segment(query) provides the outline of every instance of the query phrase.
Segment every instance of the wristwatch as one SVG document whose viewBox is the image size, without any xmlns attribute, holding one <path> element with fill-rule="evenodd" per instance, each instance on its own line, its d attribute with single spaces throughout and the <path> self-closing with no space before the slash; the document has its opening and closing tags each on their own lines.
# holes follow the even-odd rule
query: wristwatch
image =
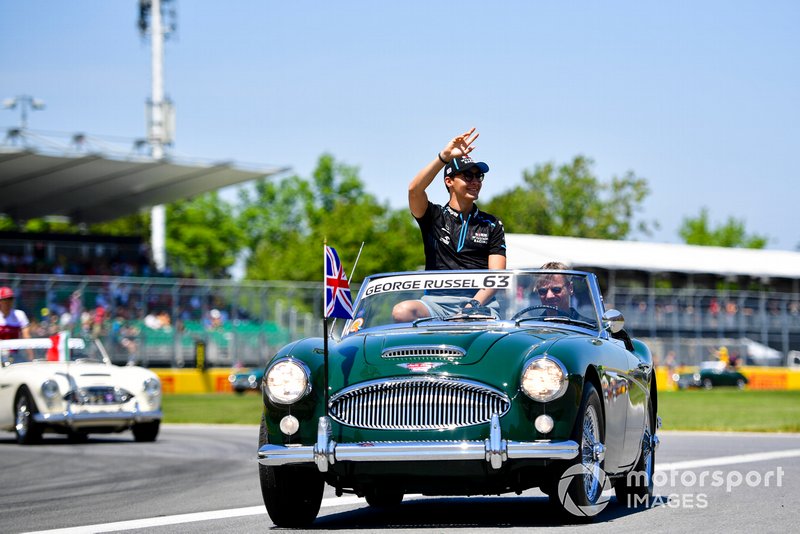
<svg viewBox="0 0 800 534">
<path fill-rule="evenodd" d="M 476 299 L 471 299 L 465 303 L 464 307 L 466 307 L 466 305 L 470 305 L 471 307 L 476 308 L 482 306 L 481 302 Z"/>
</svg>

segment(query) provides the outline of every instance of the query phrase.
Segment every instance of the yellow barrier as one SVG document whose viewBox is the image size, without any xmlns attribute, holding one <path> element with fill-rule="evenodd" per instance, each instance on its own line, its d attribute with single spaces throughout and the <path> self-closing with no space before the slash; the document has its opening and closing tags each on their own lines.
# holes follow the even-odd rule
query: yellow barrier
<svg viewBox="0 0 800 534">
<path fill-rule="evenodd" d="M 230 374 L 238 371 L 230 368 L 214 368 L 204 371 L 197 369 L 150 369 L 160 377 L 162 384 L 162 392 L 167 393 L 176 393 L 180 394 L 199 393 L 231 392 L 232 388 L 228 378 Z"/>
<path fill-rule="evenodd" d="M 800 369 L 781 367 L 742 366 L 736 369 L 747 378 L 748 382 L 746 389 L 755 390 L 800 390 Z M 675 390 L 678 386 L 673 382 L 668 368 L 661 366 L 656 369 L 658 390 Z M 673 373 L 689 373 L 697 371 L 697 367 L 680 367 L 673 369 Z"/>
</svg>

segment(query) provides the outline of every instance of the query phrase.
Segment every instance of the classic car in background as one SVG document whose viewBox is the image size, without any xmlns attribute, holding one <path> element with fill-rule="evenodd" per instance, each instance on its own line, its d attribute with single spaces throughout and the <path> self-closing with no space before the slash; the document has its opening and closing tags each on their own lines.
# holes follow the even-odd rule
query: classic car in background
<svg viewBox="0 0 800 534">
<path fill-rule="evenodd" d="M 228 379 L 234 392 L 242 394 L 248 391 L 260 391 L 261 387 L 261 383 L 264 373 L 264 369 L 251 369 L 236 372 L 229 375 Z"/>
<path fill-rule="evenodd" d="M 300 340 L 281 349 L 268 364 L 262 386 L 264 407 L 257 454 L 263 498 L 270 517 L 278 526 L 301 527 L 315 521 L 326 482 L 341 493 L 356 493 L 373 506 L 397 506 L 408 492 L 429 495 L 492 495 L 540 487 L 558 507 L 576 506 L 583 510 L 596 508 L 609 481 L 623 504 L 636 495 L 640 503 L 651 496 L 658 421 L 655 376 L 649 348 L 624 334 L 622 314 L 614 310 L 605 311 L 595 275 L 576 271 L 437 271 L 373 275 L 364 281 L 354 305 L 354 318 L 343 323 L 342 336 L 330 338 L 327 378 L 323 338 Z M 421 302 L 430 316 L 412 319 L 407 312 Z M 490 302 L 470 302 L 481 288 L 494 292 Z"/>
<path fill-rule="evenodd" d="M 0 428 L 15 432 L 18 443 L 29 444 L 38 442 L 44 432 L 65 433 L 73 440 L 84 441 L 89 433 L 111 433 L 131 430 L 136 441 L 154 441 L 157 437 L 162 416 L 161 407 L 161 384 L 159 378 L 149 370 L 139 367 L 121 367 L 112 365 L 99 341 L 88 347 L 82 339 L 72 338 L 60 353 L 54 345 L 57 341 L 50 338 L 0 340 Z"/>
<path fill-rule="evenodd" d="M 740 372 L 723 361 L 706 361 L 701 363 L 697 371 L 690 373 L 673 374 L 673 382 L 677 385 L 679 389 L 696 388 L 700 388 L 711 389 L 715 387 L 726 386 L 733 386 L 743 390 L 748 383 L 748 379 Z"/>
</svg>

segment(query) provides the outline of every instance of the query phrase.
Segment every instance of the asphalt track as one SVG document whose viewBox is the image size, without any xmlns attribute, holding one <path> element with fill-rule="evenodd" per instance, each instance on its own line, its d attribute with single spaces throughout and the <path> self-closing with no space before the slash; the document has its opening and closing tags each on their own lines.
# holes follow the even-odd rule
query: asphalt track
<svg viewBox="0 0 800 534">
<path fill-rule="evenodd" d="M 165 425 L 157 443 L 133 443 L 130 433 L 93 437 L 85 444 L 71 444 L 61 437 L 48 435 L 41 446 L 17 446 L 11 433 L 0 433 L 0 532 L 60 532 L 237 533 L 264 532 L 274 529 L 261 501 L 255 457 L 257 426 Z M 648 506 L 632 510 L 612 497 L 606 509 L 589 525 L 556 516 L 544 496 L 536 490 L 516 496 L 457 498 L 408 497 L 401 506 L 389 512 L 370 509 L 363 500 L 350 496 L 336 498 L 328 487 L 314 531 L 403 532 L 512 532 L 589 530 L 603 532 L 785 532 L 797 530 L 800 484 L 800 434 L 693 433 L 663 432 L 657 458 L 656 499 Z"/>
</svg>

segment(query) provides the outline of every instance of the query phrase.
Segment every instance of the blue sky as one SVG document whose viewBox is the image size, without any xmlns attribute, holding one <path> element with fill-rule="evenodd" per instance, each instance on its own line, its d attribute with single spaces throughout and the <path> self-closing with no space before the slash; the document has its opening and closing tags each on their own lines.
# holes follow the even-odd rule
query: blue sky
<svg viewBox="0 0 800 534">
<path fill-rule="evenodd" d="M 734 216 L 745 221 L 748 232 L 769 236 L 769 248 L 794 250 L 800 243 L 800 227 L 794 220 L 800 194 L 797 165 L 800 142 L 800 2 L 720 1 L 666 2 L 644 1 L 461 1 L 255 1 L 178 0 L 177 33 L 165 46 L 165 86 L 178 111 L 174 155 L 269 166 L 289 166 L 301 176 L 309 176 L 320 154 L 327 151 L 345 163 L 357 165 L 370 193 L 396 207 L 405 207 L 407 182 L 454 135 L 474 125 L 481 133 L 474 155 L 491 166 L 481 197 L 488 198 L 520 183 L 523 170 L 548 161 L 563 163 L 580 153 L 593 159 L 595 173 L 604 180 L 631 170 L 648 180 L 652 190 L 641 217 L 662 225 L 652 236 L 634 235 L 639 240 L 677 242 L 681 220 L 707 206 L 714 225 Z M 0 0 L 0 99 L 28 93 L 47 102 L 47 108 L 29 115 L 30 129 L 142 138 L 145 132 L 144 102 L 150 93 L 150 47 L 137 31 L 137 0 Z M 2 110 L 0 127 L 17 125 L 19 112 Z M 431 198 L 444 202 L 443 188 L 434 187 Z"/>
</svg>

